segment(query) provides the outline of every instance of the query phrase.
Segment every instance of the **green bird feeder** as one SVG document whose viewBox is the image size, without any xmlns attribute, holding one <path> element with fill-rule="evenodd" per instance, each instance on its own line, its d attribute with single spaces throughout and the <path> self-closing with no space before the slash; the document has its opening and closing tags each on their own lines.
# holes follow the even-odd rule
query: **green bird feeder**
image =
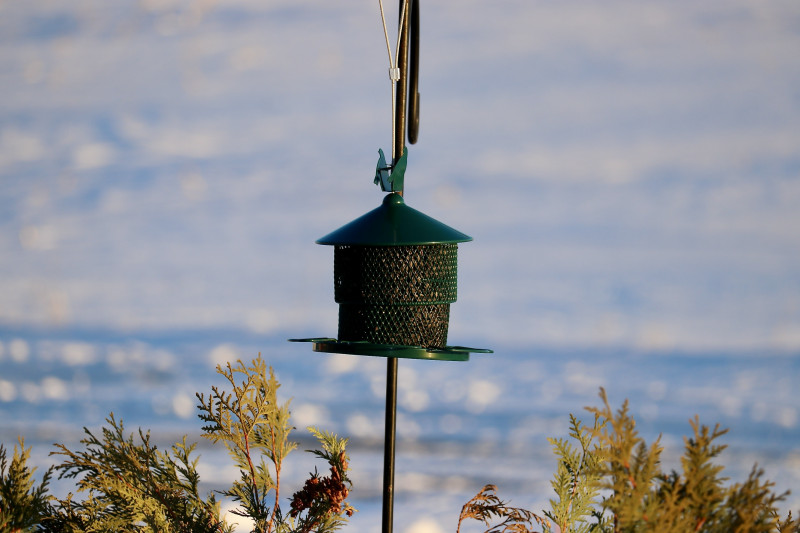
<svg viewBox="0 0 800 533">
<path fill-rule="evenodd" d="M 334 246 L 334 297 L 339 306 L 338 338 L 292 339 L 298 341 L 314 342 L 314 351 L 404 358 L 461 361 L 468 360 L 470 352 L 491 354 L 491 350 L 447 345 L 450 305 L 457 300 L 457 243 L 472 241 L 471 237 L 444 224 L 407 205 L 400 194 L 393 192 L 386 195 L 380 206 L 316 241 L 320 244 Z"/>
<path fill-rule="evenodd" d="M 329 338 L 297 339 L 313 342 L 315 351 L 419 359 L 452 360 L 467 361 L 470 352 L 488 353 L 492 350 L 447 345 L 450 305 L 457 300 L 457 245 L 472 238 L 406 205 L 402 196 L 395 191 L 386 195 L 380 206 L 316 241 L 320 244 L 334 246 L 334 297 L 339 306 L 338 339 Z"/>
</svg>

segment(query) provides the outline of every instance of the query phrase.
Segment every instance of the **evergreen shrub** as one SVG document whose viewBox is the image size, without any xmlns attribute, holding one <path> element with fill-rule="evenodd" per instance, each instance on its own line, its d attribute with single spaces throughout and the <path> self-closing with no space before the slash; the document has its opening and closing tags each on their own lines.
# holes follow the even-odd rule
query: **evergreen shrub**
<svg viewBox="0 0 800 533">
<path fill-rule="evenodd" d="M 158 450 L 151 441 L 149 432 L 139 430 L 137 436 L 126 434 L 122 421 L 117 421 L 112 412 L 98 437 L 84 427 L 83 449 L 73 450 L 59 443 L 52 455 L 63 456 L 63 461 L 45 472 L 40 484 L 35 486 L 32 469 L 27 466 L 30 452 L 21 439 L 9 465 L 5 448 L 0 443 L 0 533 L 46 532 L 229 533 L 233 528 L 220 517 L 220 506 L 213 493 L 204 496 L 199 493 L 198 459 L 192 457 L 196 444 L 186 444 L 186 437 L 167 451 Z M 204 438 L 224 444 L 241 477 L 220 494 L 239 503 L 234 513 L 252 520 L 254 533 L 286 533 L 331 532 L 340 528 L 355 511 L 346 501 L 351 486 L 346 449 L 347 440 L 315 428 L 307 428 L 317 439 L 322 449 L 310 451 L 328 463 L 330 474 L 323 477 L 315 471 L 293 496 L 287 512 L 281 506 L 281 472 L 285 458 L 297 445 L 289 439 L 291 432 L 289 402 L 279 403 L 277 396 L 279 384 L 260 356 L 248 366 L 238 360 L 235 365 L 217 366 L 217 372 L 227 380 L 230 392 L 213 387 L 209 395 L 197 394 Z M 60 478 L 73 478 L 78 492 L 86 497 L 77 502 L 72 492 L 62 499 L 46 494 L 49 481 L 56 472 Z"/>
<path fill-rule="evenodd" d="M 602 406 L 586 408 L 594 417 L 592 426 L 587 426 L 570 414 L 569 439 L 548 439 L 558 459 L 557 469 L 551 484 L 556 496 L 550 500 L 550 509 L 539 514 L 509 505 L 498 497 L 496 485 L 487 485 L 462 507 L 458 522 L 457 533 L 466 520 L 476 520 L 484 524 L 487 533 L 692 533 L 800 533 L 800 520 L 793 520 L 791 513 L 781 521 L 777 506 L 789 493 L 773 493 L 773 483 L 763 479 L 763 471 L 755 465 L 745 482 L 727 484 L 727 478 L 721 476 L 723 467 L 713 462 L 727 446 L 715 442 L 728 431 L 701 425 L 697 417 L 690 421 L 694 436 L 684 439 L 685 449 L 680 461 L 682 471 L 663 472 L 661 465 L 662 446 L 659 438 L 649 446 L 638 433 L 627 400 L 615 413 L 610 407 L 605 390 L 601 389 Z"/>
<path fill-rule="evenodd" d="M 501 501 L 494 485 L 486 485 L 461 509 L 456 530 L 474 520 L 488 533 L 800 533 L 800 520 L 779 517 L 777 506 L 788 493 L 777 494 L 756 466 L 744 482 L 729 484 L 715 460 L 726 447 L 716 442 L 727 430 L 702 426 L 697 418 L 690 422 L 694 436 L 686 438 L 680 471 L 662 471 L 660 438 L 648 445 L 638 433 L 627 401 L 615 412 L 611 409 L 605 391 L 601 389 L 602 406 L 586 409 L 595 417 L 590 427 L 571 415 L 569 439 L 549 439 L 557 459 L 550 509 L 539 514 Z M 98 436 L 86 428 L 81 449 L 73 450 L 60 443 L 51 455 L 61 456 L 63 461 L 45 472 L 38 484 L 28 463 L 31 451 L 20 437 L 9 462 L 6 446 L 0 444 L 0 533 L 47 532 L 228 533 L 233 528 L 223 520 L 215 494 L 200 495 L 195 444 L 187 444 L 186 437 L 163 452 L 151 442 L 149 431 L 129 435 L 112 413 Z M 321 449 L 310 451 L 328 464 L 329 475 L 313 472 L 282 508 L 281 503 L 281 471 L 286 458 L 297 446 L 291 439 L 289 402 L 278 402 L 279 382 L 260 356 L 247 365 L 241 362 L 216 367 L 231 391 L 213 387 L 208 395 L 197 393 L 203 437 L 224 445 L 241 476 L 227 489 L 217 493 L 238 503 L 235 513 L 252 521 L 254 533 L 328 533 L 343 527 L 355 510 L 346 502 L 351 486 L 345 438 L 314 428 L 308 428 L 318 441 Z M 60 479 L 74 479 L 81 501 L 72 492 L 62 499 L 48 494 L 49 482 L 56 473 Z"/>
</svg>

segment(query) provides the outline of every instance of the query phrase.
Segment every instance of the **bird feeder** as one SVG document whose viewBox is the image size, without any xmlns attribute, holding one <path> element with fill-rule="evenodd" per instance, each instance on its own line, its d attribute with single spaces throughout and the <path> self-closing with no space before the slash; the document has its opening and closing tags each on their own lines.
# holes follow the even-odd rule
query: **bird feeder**
<svg viewBox="0 0 800 533">
<path fill-rule="evenodd" d="M 401 194 L 393 192 L 386 195 L 380 206 L 316 241 L 320 244 L 334 246 L 334 297 L 339 306 L 338 339 L 328 338 L 302 339 L 314 343 L 314 351 L 406 358 L 467 361 L 470 352 L 490 352 L 490 350 L 447 345 L 450 305 L 457 300 L 457 245 L 472 238 L 406 205 Z"/>
</svg>

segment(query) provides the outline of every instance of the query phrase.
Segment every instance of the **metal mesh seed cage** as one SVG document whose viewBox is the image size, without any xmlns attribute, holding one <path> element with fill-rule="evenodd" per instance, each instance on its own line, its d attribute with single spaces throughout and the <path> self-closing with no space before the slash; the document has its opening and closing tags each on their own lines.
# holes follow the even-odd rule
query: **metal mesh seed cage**
<svg viewBox="0 0 800 533">
<path fill-rule="evenodd" d="M 338 333 L 340 341 L 365 341 L 370 343 L 386 345 L 415 346 L 433 349 L 446 347 L 450 306 L 446 304 L 417 306 L 411 305 L 381 305 L 341 304 L 339 310 L 339 326 Z"/>
<path fill-rule="evenodd" d="M 457 300 L 457 245 L 448 243 L 416 246 L 336 246 L 334 254 L 334 276 L 335 300 L 339 305 L 339 339 L 349 341 L 366 341 L 371 343 L 442 348 L 446 346 L 449 317 L 449 304 Z"/>
</svg>

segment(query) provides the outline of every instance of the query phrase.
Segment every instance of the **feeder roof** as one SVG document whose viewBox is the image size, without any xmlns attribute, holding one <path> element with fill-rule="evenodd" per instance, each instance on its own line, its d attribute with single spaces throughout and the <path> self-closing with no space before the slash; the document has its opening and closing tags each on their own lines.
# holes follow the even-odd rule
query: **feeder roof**
<svg viewBox="0 0 800 533">
<path fill-rule="evenodd" d="M 387 246 L 443 244 L 472 241 L 472 237 L 464 234 L 406 205 L 402 196 L 396 193 L 390 193 L 384 199 L 381 206 L 367 213 L 316 241 L 317 244 L 330 245 Z"/>
</svg>

